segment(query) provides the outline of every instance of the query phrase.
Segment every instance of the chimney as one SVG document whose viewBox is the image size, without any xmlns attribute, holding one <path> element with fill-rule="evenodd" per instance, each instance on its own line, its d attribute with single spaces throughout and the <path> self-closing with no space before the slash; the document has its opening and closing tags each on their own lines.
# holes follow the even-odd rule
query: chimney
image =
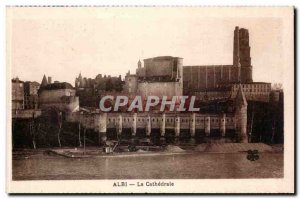
<svg viewBox="0 0 300 199">
<path fill-rule="evenodd" d="M 48 84 L 51 84 L 52 83 L 52 79 L 49 75 L 48 77 Z"/>
</svg>

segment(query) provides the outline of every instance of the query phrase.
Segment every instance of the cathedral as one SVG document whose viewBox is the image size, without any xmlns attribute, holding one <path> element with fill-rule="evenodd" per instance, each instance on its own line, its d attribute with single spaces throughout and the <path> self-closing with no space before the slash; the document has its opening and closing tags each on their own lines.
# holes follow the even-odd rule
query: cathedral
<svg viewBox="0 0 300 199">
<path fill-rule="evenodd" d="M 249 33 L 247 29 L 236 27 L 234 31 L 233 54 L 233 65 L 210 65 L 188 66 L 184 66 L 183 73 L 184 94 L 190 94 L 197 91 L 201 91 L 206 90 L 208 91 L 225 84 L 234 84 L 239 83 L 244 84 L 253 82 L 252 77 L 252 69 L 250 52 L 249 37 Z"/>
</svg>

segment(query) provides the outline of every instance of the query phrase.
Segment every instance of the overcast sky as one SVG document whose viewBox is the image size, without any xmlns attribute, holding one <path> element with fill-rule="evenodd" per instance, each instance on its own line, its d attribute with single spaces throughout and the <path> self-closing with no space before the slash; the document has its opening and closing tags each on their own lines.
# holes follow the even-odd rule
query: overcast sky
<svg viewBox="0 0 300 199">
<path fill-rule="evenodd" d="M 13 8 L 8 13 L 7 39 L 8 51 L 8 60 L 12 67 L 12 77 L 16 76 L 25 81 L 29 80 L 41 82 L 43 75 L 52 76 L 52 80 L 65 81 L 74 85 L 75 77 L 81 72 L 84 77 L 94 78 L 97 74 L 124 75 L 128 70 L 135 71 L 139 59 L 166 55 L 182 57 L 184 65 L 191 65 L 232 64 L 233 55 L 233 32 L 236 25 L 249 30 L 254 81 L 277 82 L 282 82 L 283 69 L 282 54 L 282 23 L 279 17 L 237 17 L 234 13 L 222 17 L 208 16 L 196 8 L 82 8 Z"/>
</svg>

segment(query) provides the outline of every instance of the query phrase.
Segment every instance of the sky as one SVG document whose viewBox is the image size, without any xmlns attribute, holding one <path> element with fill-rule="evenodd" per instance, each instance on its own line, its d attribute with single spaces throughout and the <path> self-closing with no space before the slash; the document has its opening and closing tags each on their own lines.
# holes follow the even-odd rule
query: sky
<svg viewBox="0 0 300 199">
<path fill-rule="evenodd" d="M 83 77 L 94 78 L 98 74 L 117 76 L 121 74 L 123 78 L 129 69 L 134 74 L 139 59 L 143 59 L 158 56 L 177 56 L 183 58 L 183 65 L 227 65 L 233 63 L 233 33 L 235 26 L 248 29 L 250 37 L 251 54 L 253 70 L 253 80 L 274 83 L 283 83 L 283 71 L 282 22 L 280 18 L 260 15 L 259 17 L 241 16 L 233 12 L 222 16 L 195 8 L 137 8 L 107 8 L 103 7 L 93 8 L 10 8 L 7 12 L 7 60 L 11 67 L 12 78 L 17 76 L 24 81 L 36 81 L 41 82 L 43 75 L 51 76 L 53 80 L 70 82 L 73 86 L 76 78 L 81 71 Z"/>
</svg>

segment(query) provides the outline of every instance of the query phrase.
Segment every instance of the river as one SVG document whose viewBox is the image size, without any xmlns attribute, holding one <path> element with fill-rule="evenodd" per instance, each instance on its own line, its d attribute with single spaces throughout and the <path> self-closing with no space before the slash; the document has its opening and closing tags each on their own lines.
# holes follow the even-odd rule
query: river
<svg viewBox="0 0 300 199">
<path fill-rule="evenodd" d="M 283 177 L 283 153 L 261 153 L 260 158 L 256 161 L 248 161 L 245 153 L 215 153 L 204 153 L 182 154 L 151 156 L 118 157 L 84 158 L 80 159 L 64 158 L 64 157 L 44 155 L 43 153 L 38 153 L 30 156 L 18 156 L 13 158 L 13 180 L 59 180 L 92 179 L 202 179 L 241 178 L 278 178 Z"/>
</svg>

